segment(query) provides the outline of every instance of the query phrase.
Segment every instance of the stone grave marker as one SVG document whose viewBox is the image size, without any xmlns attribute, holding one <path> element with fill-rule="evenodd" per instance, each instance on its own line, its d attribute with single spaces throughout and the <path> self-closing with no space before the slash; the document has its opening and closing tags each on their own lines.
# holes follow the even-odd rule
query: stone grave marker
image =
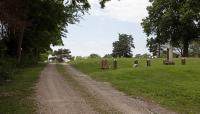
<svg viewBox="0 0 200 114">
<path fill-rule="evenodd" d="M 181 64 L 184 65 L 186 64 L 186 59 L 185 58 L 181 58 Z"/>
<path fill-rule="evenodd" d="M 168 65 L 174 65 L 175 64 L 173 60 L 173 48 L 170 44 L 169 48 L 167 48 L 167 57 L 164 61 L 163 59 L 163 64 Z"/>
<path fill-rule="evenodd" d="M 133 66 L 134 68 L 135 66 L 135 68 L 139 66 L 138 64 L 139 64 L 138 60 L 135 60 Z"/>
<path fill-rule="evenodd" d="M 146 63 L 147 61 L 147 67 L 150 67 L 151 65 L 151 60 L 149 59 L 147 59 Z"/>
<path fill-rule="evenodd" d="M 113 64 L 113 69 L 117 69 L 118 65 L 117 67 L 117 61 L 118 60 L 114 59 Z"/>
</svg>

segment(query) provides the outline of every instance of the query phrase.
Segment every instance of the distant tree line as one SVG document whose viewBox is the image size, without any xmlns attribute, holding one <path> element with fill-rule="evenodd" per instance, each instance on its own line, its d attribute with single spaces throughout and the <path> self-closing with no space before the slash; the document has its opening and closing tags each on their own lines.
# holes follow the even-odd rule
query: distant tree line
<svg viewBox="0 0 200 114">
<path fill-rule="evenodd" d="M 93 53 L 89 55 L 89 58 L 101 58 L 101 56 L 97 54 Z"/>
</svg>

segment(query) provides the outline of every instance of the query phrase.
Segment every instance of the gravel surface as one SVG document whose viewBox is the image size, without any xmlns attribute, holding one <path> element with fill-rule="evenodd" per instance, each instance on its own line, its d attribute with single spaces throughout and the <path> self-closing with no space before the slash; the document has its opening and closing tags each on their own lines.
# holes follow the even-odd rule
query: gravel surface
<svg viewBox="0 0 200 114">
<path fill-rule="evenodd" d="M 128 96 L 123 93 L 118 91 L 111 87 L 110 83 L 102 82 L 98 82 L 93 80 L 88 76 L 75 69 L 71 65 L 63 64 L 67 72 L 63 73 L 58 72 L 56 68 L 56 64 L 50 64 L 41 72 L 40 79 L 37 85 L 37 97 L 36 97 L 38 104 L 38 113 L 41 114 L 175 114 L 175 113 L 167 110 L 157 105 L 143 101 L 139 99 L 135 99 Z"/>
</svg>

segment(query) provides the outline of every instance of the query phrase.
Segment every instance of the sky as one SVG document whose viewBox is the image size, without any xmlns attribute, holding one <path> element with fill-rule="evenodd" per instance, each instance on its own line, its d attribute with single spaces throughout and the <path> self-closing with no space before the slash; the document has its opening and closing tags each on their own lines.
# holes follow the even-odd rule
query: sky
<svg viewBox="0 0 200 114">
<path fill-rule="evenodd" d="M 123 33 L 128 34 L 133 36 L 134 40 L 135 49 L 132 50 L 134 55 L 139 54 L 148 53 L 148 49 L 146 47 L 146 38 L 147 38 L 141 26 L 142 19 L 146 17 L 147 15 L 146 7 L 150 5 L 150 3 L 146 0 L 113 0 L 109 2 L 106 3 L 106 7 L 103 9 L 101 9 L 98 0 L 89 0 L 91 4 L 91 8 L 89 12 L 89 14 L 84 15 L 80 22 L 76 24 L 70 25 L 67 28 L 68 32 L 67 37 L 63 39 L 64 46 L 62 47 L 55 47 L 52 49 L 65 48 L 70 49 L 72 53 L 70 53 L 74 56 L 88 56 L 92 53 L 98 54 L 102 56 L 106 54 L 111 54 L 112 52 L 112 44 L 113 42 L 118 40 L 118 35 Z"/>
</svg>

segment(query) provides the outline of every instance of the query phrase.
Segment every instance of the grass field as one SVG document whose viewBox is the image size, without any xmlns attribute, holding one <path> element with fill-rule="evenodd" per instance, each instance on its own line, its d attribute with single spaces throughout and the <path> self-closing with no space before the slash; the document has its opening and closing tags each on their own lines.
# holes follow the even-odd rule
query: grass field
<svg viewBox="0 0 200 114">
<path fill-rule="evenodd" d="M 36 82 L 39 77 L 40 71 L 43 69 L 44 65 L 45 64 L 39 64 L 28 68 L 20 69 L 18 70 L 20 71 L 16 74 L 15 75 L 12 80 L 2 85 L 0 85 L 0 114 L 30 114 L 35 113 L 36 107 L 34 101 L 35 101 L 33 97 L 35 88 L 34 87 Z"/>
<path fill-rule="evenodd" d="M 200 59 L 196 58 L 188 58 L 186 65 L 180 65 L 180 59 L 175 59 L 176 65 L 172 65 L 168 66 L 162 64 L 162 59 L 155 59 L 151 60 L 152 66 L 150 67 L 146 67 L 146 60 L 143 59 L 139 60 L 139 68 L 133 68 L 132 65 L 135 59 L 118 59 L 118 69 L 116 70 L 111 69 L 105 70 L 100 69 L 100 59 L 86 59 L 78 60 L 71 62 L 76 68 L 91 76 L 92 78 L 97 80 L 110 82 L 113 86 L 119 90 L 124 92 L 129 95 L 135 97 L 151 102 L 155 102 L 168 109 L 176 111 L 183 114 L 195 114 L 200 113 Z M 110 64 L 112 64 L 112 60 L 110 58 Z"/>
</svg>

